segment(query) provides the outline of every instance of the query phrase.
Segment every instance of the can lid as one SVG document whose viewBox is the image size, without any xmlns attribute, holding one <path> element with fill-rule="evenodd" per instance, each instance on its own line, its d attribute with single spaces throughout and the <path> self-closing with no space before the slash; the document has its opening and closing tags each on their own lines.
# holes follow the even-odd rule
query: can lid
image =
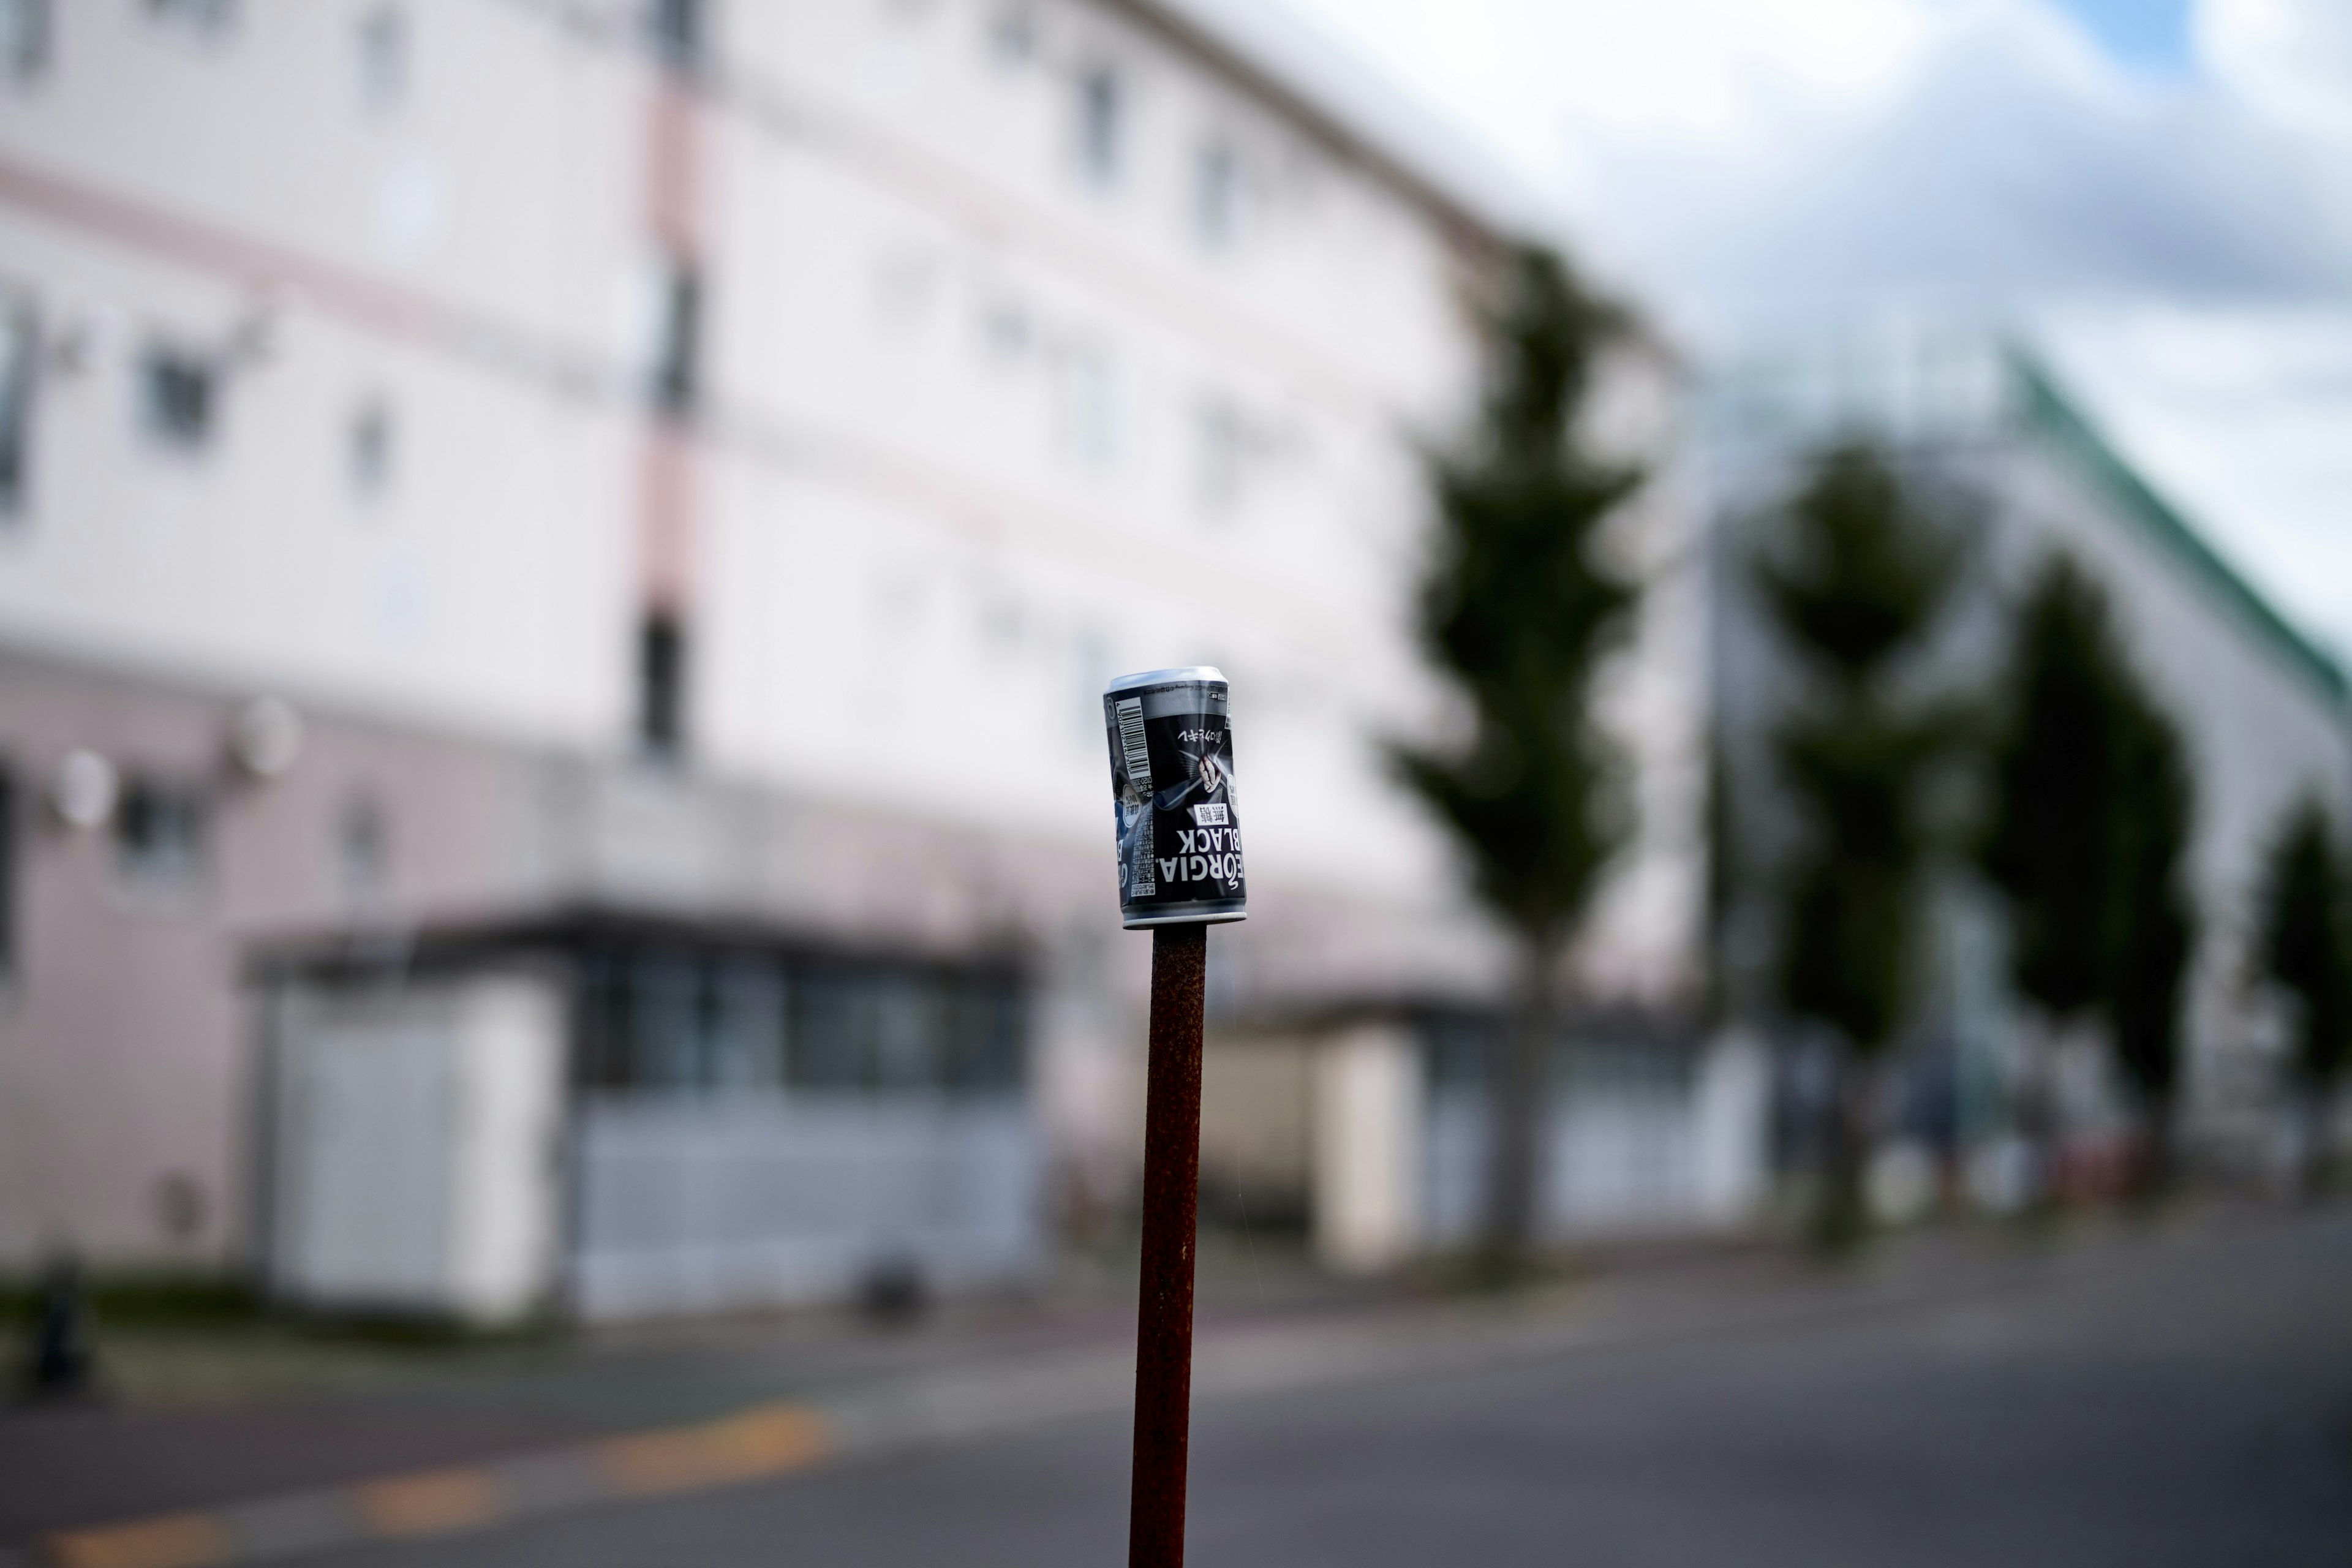
<svg viewBox="0 0 2352 1568">
<path fill-rule="evenodd" d="M 1115 678 L 1105 689 L 1105 695 L 1137 688 L 1184 681 L 1227 684 L 1226 679 L 1216 667 L 1199 666 L 1166 668 L 1133 673 Z"/>
</svg>

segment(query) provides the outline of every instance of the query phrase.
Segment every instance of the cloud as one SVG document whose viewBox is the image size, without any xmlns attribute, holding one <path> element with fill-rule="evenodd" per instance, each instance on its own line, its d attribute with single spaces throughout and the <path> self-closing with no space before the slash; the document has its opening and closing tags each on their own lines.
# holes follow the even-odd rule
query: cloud
<svg viewBox="0 0 2352 1568">
<path fill-rule="evenodd" d="M 2252 581 L 2281 607 L 2352 659 L 2352 310 L 2323 306 L 2274 308 L 2144 303 L 2102 310 L 2058 310 L 2038 323 L 2036 335 L 2150 479 L 2204 524 Z"/>
<path fill-rule="evenodd" d="M 1589 152 L 1597 142 L 1688 149 L 1717 159 L 1784 140 L 1788 125 L 1865 109 L 1893 88 L 1933 26 L 1928 0 L 1817 0 L 1806 5 L 1772 7 L 1741 0 L 1286 0 L 1290 8 L 1439 108 L 1528 178 L 1559 194 L 1571 215 L 1589 216 Z"/>
<path fill-rule="evenodd" d="M 2198 70 L 2148 77 L 2109 58 L 2077 21 L 2043 0 L 1818 0 L 1801 5 L 1739 0 L 1291 0 L 1556 195 L 1583 246 L 1673 314 L 1693 315 L 1701 329 L 1824 300 L 1895 296 L 1996 306 L 2060 291 L 2127 290 L 2274 299 L 2352 291 L 2352 159 L 2315 127 L 2352 124 L 2352 6 L 2336 0 L 2204 0 L 2194 19 Z"/>
<path fill-rule="evenodd" d="M 2218 80 L 2235 90 L 2246 102 L 2297 129 L 2344 142 L 2352 142 L 2352 8 L 2336 0 L 2205 0 L 2196 13 L 2194 29 L 2199 54 Z"/>
<path fill-rule="evenodd" d="M 2352 165 L 2210 87 L 2135 79 L 2102 56 L 2071 26 L 2041 6 L 2011 3 L 1955 7 L 1906 64 L 1904 81 L 1867 111 L 1791 130 L 1770 147 L 1719 151 L 1613 142 L 1587 148 L 1601 211 L 1642 278 L 1704 336 L 1744 332 L 1892 301 L 1983 315 L 2059 296 L 2154 293 L 2204 298 L 2308 299 L 2352 294 Z"/>
<path fill-rule="evenodd" d="M 1559 197 L 1575 248 L 1700 353 L 1876 313 L 2030 325 L 2129 453 L 2287 606 L 2349 649 L 2352 646 L 2352 0 L 2198 0 L 2185 68 L 2150 72 L 2112 57 L 2053 0 L 1286 0 Z"/>
</svg>

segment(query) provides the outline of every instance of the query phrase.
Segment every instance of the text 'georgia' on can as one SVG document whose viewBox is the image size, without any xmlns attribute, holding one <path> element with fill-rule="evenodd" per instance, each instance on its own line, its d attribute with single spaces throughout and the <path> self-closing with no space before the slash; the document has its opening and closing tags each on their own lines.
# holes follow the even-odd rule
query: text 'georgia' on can
<svg viewBox="0 0 2352 1568">
<path fill-rule="evenodd" d="M 1108 685 L 1103 698 L 1112 773 L 1121 910 L 1127 928 L 1239 921 L 1245 918 L 1245 882 L 1226 679 L 1214 667 L 1188 667 L 1123 675 Z"/>
</svg>

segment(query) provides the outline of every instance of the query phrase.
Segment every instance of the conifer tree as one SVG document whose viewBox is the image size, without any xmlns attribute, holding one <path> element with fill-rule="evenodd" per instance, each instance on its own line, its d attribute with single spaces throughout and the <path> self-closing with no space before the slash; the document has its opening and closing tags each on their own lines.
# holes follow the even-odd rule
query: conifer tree
<svg viewBox="0 0 2352 1568">
<path fill-rule="evenodd" d="M 2329 1178 L 2326 1114 L 2352 1050 L 2352 913 L 2347 875 L 2325 808 L 2315 800 L 2305 800 L 2291 814 L 2269 857 L 2263 889 L 2261 957 L 2265 973 L 2294 998 L 2295 1013 L 2292 1068 L 2305 1102 L 2305 1189 L 2316 1193 Z"/>
<path fill-rule="evenodd" d="M 2197 912 L 2183 883 L 2185 861 L 2194 829 L 2195 796 L 2184 748 L 2170 721 L 2143 696 L 2126 689 L 2116 712 L 2118 795 L 2110 805 L 2106 826 L 2112 860 L 2108 898 L 2106 1009 L 2115 1060 L 2139 1100 L 2147 1137 L 2137 1184 L 2141 1195 L 2152 1197 L 2167 1190 L 2173 1181 L 2184 984 L 2197 937 Z"/>
<path fill-rule="evenodd" d="M 2107 956 L 2110 840 L 2102 825 L 2117 791 L 2116 727 L 2113 714 L 2120 655 L 2116 651 L 2105 594 L 2071 559 L 2061 556 L 2044 567 L 2018 613 L 2003 702 L 2006 727 L 1994 755 L 1995 812 L 1980 854 L 1983 867 L 2010 906 L 2012 974 L 2021 993 L 2060 1022 L 2087 1014 L 2102 1002 L 2110 970 Z"/>
<path fill-rule="evenodd" d="M 1589 720 L 1592 674 L 1623 620 L 1633 590 L 1599 559 L 1596 535 L 1643 479 L 1639 469 L 1590 453 L 1578 428 L 1600 354 L 1628 328 L 1620 310 L 1587 291 L 1556 254 L 1530 247 L 1514 257 L 1505 290 L 1487 321 L 1490 367 L 1481 421 L 1471 442 L 1431 464 L 1439 522 L 1436 550 L 1421 590 L 1420 627 L 1430 654 L 1468 700 L 1474 724 L 1462 746 L 1396 748 L 1400 773 L 1446 826 L 1470 862 L 1475 893 L 1517 940 L 1518 991 L 1494 1079 L 1493 1156 L 1484 1246 L 1488 1266 L 1507 1275 L 1521 1267 L 1533 1227 L 1538 1141 L 1556 1017 L 1555 974 L 1594 880 L 1628 830 L 1616 754 Z"/>
<path fill-rule="evenodd" d="M 2020 990 L 2054 1026 L 2104 1019 L 2119 1070 L 2138 1095 L 2149 1138 L 2143 1175 L 2152 1191 L 2169 1176 L 2182 986 L 2195 939 L 2195 914 L 2180 879 L 2194 825 L 2194 784 L 2174 725 L 2145 688 L 2114 633 L 2106 595 L 2077 563 L 2061 555 L 2044 566 L 2019 610 L 2003 697 L 2005 729 L 1994 751 L 1994 807 L 1979 861 L 2011 913 L 2011 974 Z M 2019 1108 L 2025 1134 L 2036 1144 L 2046 1190 L 2058 1135 L 2046 1061 L 2032 1066 Z"/>
<path fill-rule="evenodd" d="M 1788 1009 L 1832 1027 L 1842 1047 L 1831 1120 L 1817 1238 L 1834 1247 L 1856 1240 L 1867 1225 L 1861 1182 L 1871 1147 L 1877 1066 L 1899 1031 L 1916 938 L 1919 873 L 1929 841 L 1922 801 L 1930 771 L 1957 741 L 1958 718 L 1946 705 L 1906 696 L 1899 680 L 1929 642 L 1959 581 L 1960 559 L 1952 537 L 1926 515 L 1884 454 L 1852 444 L 1824 453 L 1797 496 L 1784 508 L 1754 566 L 1755 584 L 1781 645 L 1796 658 L 1803 686 L 1773 736 L 1781 773 L 1801 811 L 1803 841 L 1785 873 L 1780 992 Z"/>
</svg>

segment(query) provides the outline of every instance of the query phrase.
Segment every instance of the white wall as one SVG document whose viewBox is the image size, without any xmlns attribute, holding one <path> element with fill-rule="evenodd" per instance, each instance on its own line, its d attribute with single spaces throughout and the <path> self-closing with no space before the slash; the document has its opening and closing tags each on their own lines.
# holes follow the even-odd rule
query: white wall
<svg viewBox="0 0 2352 1568">
<path fill-rule="evenodd" d="M 715 4 L 712 63 L 686 113 L 624 8 L 410 3 L 408 89 L 372 106 L 359 82 L 360 0 L 245 0 L 220 37 L 191 40 L 133 4 L 54 7 L 52 59 L 36 79 L 0 85 L 0 288 L 39 310 L 46 345 L 26 514 L 0 527 L 0 641 L 35 657 L 193 695 L 288 694 L 320 721 L 346 715 L 514 748 L 532 767 L 431 814 L 395 802 L 394 842 L 466 822 L 469 916 L 598 892 L 951 945 L 1018 930 L 1052 952 L 1055 1040 L 1039 1084 L 1064 1144 L 1103 1150 L 1124 1139 L 1142 951 L 1084 940 L 1113 909 L 1099 686 L 1122 669 L 1210 661 L 1233 676 L 1255 918 L 1220 939 L 1220 976 L 1242 998 L 1477 984 L 1495 957 L 1437 832 L 1386 776 L 1380 743 L 1446 713 L 1409 633 L 1425 522 L 1415 441 L 1451 432 L 1478 369 L 1465 291 L 1487 251 L 1360 155 L 1119 6 L 1042 3 L 1032 52 L 1003 57 L 991 2 Z M 675 187 L 703 247 L 705 398 L 685 428 L 689 788 L 650 770 L 586 787 L 571 769 L 633 756 L 635 635 L 654 572 L 645 370 L 658 191 Z M 1610 703 L 1643 760 L 1645 835 L 1603 900 L 1587 967 L 1610 987 L 1663 996 L 1686 983 L 1696 881 L 1690 622 L 1670 588 L 1657 596 Z M 319 921 L 320 903 L 223 861 L 247 896 L 192 910 L 182 935 L 207 1003 L 200 1044 L 140 1032 L 123 1049 L 180 1054 L 235 1101 L 234 953 L 263 923 Z M 220 364 L 218 429 L 200 453 L 164 450 L 136 417 L 139 354 L 164 340 Z M 1077 72 L 1108 61 L 1127 83 L 1129 160 L 1115 186 L 1090 184 L 1074 156 Z M 1194 225 L 1196 158 L 1213 138 L 1237 150 L 1246 191 L 1232 242 L 1206 244 Z M 1671 585 L 1682 504 L 1664 490 L 1633 526 L 1628 559 Z M 347 464 L 353 418 L 379 403 L 393 420 L 390 482 L 363 498 Z M 6 1051 L 62 1061 L 85 1007 L 30 1010 Z M 1238 485 L 1209 494 L 1211 408 L 1248 430 Z M 969 836 L 955 888 L 920 889 L 939 835 Z M 633 821 L 701 811 L 707 831 L 629 838 Z M 440 885 L 394 898 L 398 918 L 451 912 Z M 1666 435 L 1640 393 L 1612 428 Z M 200 1142 L 230 1150 L 235 1118 L 214 1109 Z M 861 829 L 815 845 L 842 811 Z"/>
<path fill-rule="evenodd" d="M 785 134 L 753 116 L 724 121 L 709 216 L 730 278 L 767 281 L 720 300 L 723 401 L 773 444 L 721 454 L 701 574 L 715 658 L 707 695 L 714 760 L 750 774 L 798 777 L 935 812 L 1091 836 L 1100 825 L 1100 681 L 1129 668 L 1217 661 L 1234 678 L 1241 766 L 1250 785 L 1253 869 L 1416 896 L 1438 865 L 1429 836 L 1378 776 L 1365 742 L 1420 691 L 1402 620 L 1419 514 L 1418 479 L 1396 437 L 1452 407 L 1468 369 L 1448 263 L 1416 209 L 1369 175 L 1223 93 L 1158 40 L 1076 7 L 1039 7 L 1038 54 L 1012 65 L 992 54 L 989 6 L 946 4 L 908 12 L 811 5 L 735 10 L 727 39 L 747 87 L 792 104 L 808 133 Z M 1212 127 L 1227 127 L 1312 191 L 1268 190 L 1257 231 L 1207 251 L 1190 228 L 1192 156 Z M 1073 71 L 1096 58 L 1116 60 L 1132 104 L 1132 163 L 1115 188 L 1094 190 L 1072 166 Z M 1202 410 L 1219 402 L 1243 411 L 1268 445 L 1227 508 L 1202 499 Z M 1105 383 L 1118 434 L 1091 457 L 1070 426 L 1089 377 Z M 990 758 L 939 789 L 942 754 Z"/>
<path fill-rule="evenodd" d="M 1425 1109 L 1423 1054 L 1416 1031 L 1402 1023 L 1359 1025 L 1320 1043 L 1313 1057 L 1312 1184 L 1311 1205 L 1314 1250 L 1325 1264 L 1346 1272 L 1368 1272 L 1393 1267 L 1416 1256 L 1425 1244 L 1423 1205 Z"/>
<path fill-rule="evenodd" d="M 2246 620 L 2215 586 L 2155 543 L 2068 464 L 2039 455 L 2017 461 L 2008 501 L 2016 526 L 2005 536 L 2001 568 L 2017 583 L 2053 548 L 2073 552 L 2107 584 L 2121 634 L 2135 663 L 2180 728 L 2193 773 L 2197 817 L 2187 872 L 2202 924 L 2188 999 L 2189 1057 L 2186 1082 L 2192 1119 L 2209 1130 L 2250 1134 L 2273 1090 L 2273 1041 L 2250 973 L 2265 856 L 2293 806 L 2313 796 L 2341 816 L 2352 800 L 2352 726 L 2347 713 Z"/>
<path fill-rule="evenodd" d="M 615 395 L 625 351 L 613 299 L 631 266 L 633 81 L 518 9 L 410 7 L 414 89 L 396 109 L 372 111 L 358 95 L 352 5 L 244 5 L 220 38 L 193 41 L 131 5 L 58 8 L 50 64 L 37 79 L 0 88 L 0 238 L 10 261 L 2 285 L 37 307 L 48 350 L 34 416 L 30 511 L 0 532 L 0 614 L 15 644 L 187 679 L 288 690 L 315 701 L 543 741 L 608 736 L 625 717 L 628 405 Z M 200 452 L 172 451 L 141 427 L 137 368 L 146 345 L 161 341 L 217 365 L 215 435 Z M 391 411 L 394 457 L 385 492 L 362 501 L 348 480 L 350 424 L 370 401 Z M 551 390 L 574 370 L 587 373 L 575 395 Z"/>
<path fill-rule="evenodd" d="M 567 1109 L 568 1017 L 563 987 L 545 978 L 489 973 L 467 984 L 460 998 L 457 1024 L 466 1104 L 457 1154 L 457 1188 L 461 1194 L 448 1262 L 448 1292 L 462 1315 L 480 1321 L 510 1321 L 545 1306 L 562 1237 L 565 1173 L 562 1120 Z"/>
<path fill-rule="evenodd" d="M 693 101 L 682 182 L 706 250 L 705 403 L 693 431 L 688 557 L 691 752 L 720 774 L 1081 842 L 1101 826 L 1095 692 L 1120 669 L 1215 661 L 1232 675 L 1255 877 L 1429 911 L 1453 904 L 1443 842 L 1384 774 L 1378 744 L 1443 710 L 1409 631 L 1425 516 L 1413 441 L 1452 432 L 1475 372 L 1465 254 L 1421 199 L 1152 28 L 1087 5 L 1037 5 L 1032 51 L 1008 59 L 981 2 L 857 5 L 714 6 L 715 86 Z M 53 61 L 1 120 L 0 234 L 64 363 L 41 387 L 30 515 L 0 537 L 0 615 L 19 644 L 90 660 L 540 742 L 624 752 L 632 742 L 634 634 L 646 573 L 642 370 L 661 70 L 628 26 L 568 26 L 522 6 L 411 5 L 409 89 L 387 108 L 360 91 L 358 6 L 254 0 L 216 39 L 193 40 L 130 6 L 60 10 Z M 1593 969 L 1671 989 L 1688 945 L 1693 684 L 1668 593 L 1614 701 L 1614 721 L 1639 742 L 1650 827 L 1601 922 L 1635 937 L 1601 944 Z M 164 452 L 134 418 L 138 352 L 159 337 L 222 359 L 220 430 L 201 454 Z M 1076 73 L 1105 62 L 1125 83 L 1129 156 L 1116 184 L 1095 185 L 1076 163 Z M 1244 193 L 1230 241 L 1197 229 L 1196 160 L 1212 142 L 1236 151 Z M 384 494 L 355 497 L 345 462 L 351 424 L 372 401 L 392 412 L 394 471 Z M 1632 559 L 1670 578 L 1683 506 L 1671 497 L 1645 510 Z M 1211 409 L 1247 428 L 1234 493 L 1210 500 Z M 1097 401 L 1114 431 L 1097 452 L 1084 430 Z M 986 755 L 941 789 L 943 755 Z"/>
<path fill-rule="evenodd" d="M 280 996 L 270 1066 L 267 1279 L 273 1292 L 300 1306 L 443 1312 L 480 1323 L 511 1323 L 550 1304 L 562 1223 L 564 1008 L 561 985 L 543 976 L 485 973 L 464 980 L 342 994 L 299 988 Z"/>
</svg>

